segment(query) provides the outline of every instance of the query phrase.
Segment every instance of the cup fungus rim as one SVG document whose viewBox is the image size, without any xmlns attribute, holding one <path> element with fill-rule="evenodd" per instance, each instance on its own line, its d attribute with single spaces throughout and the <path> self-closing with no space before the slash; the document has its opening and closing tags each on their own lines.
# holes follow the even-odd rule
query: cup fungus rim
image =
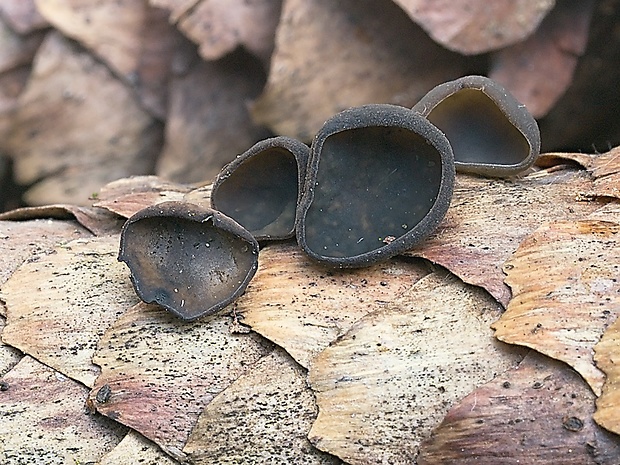
<svg viewBox="0 0 620 465">
<path fill-rule="evenodd" d="M 346 109 L 328 119 L 314 138 L 311 146 L 306 179 L 302 198 L 298 205 L 298 222 L 296 234 L 298 244 L 312 259 L 332 267 L 343 268 L 354 268 L 367 266 L 376 262 L 386 260 L 413 247 L 418 242 L 433 232 L 446 215 L 451 201 L 455 180 L 455 169 L 452 148 L 446 136 L 435 126 L 426 119 L 409 108 L 390 104 L 369 104 Z M 315 194 L 314 189 L 315 177 L 309 173 L 317 173 L 320 160 L 320 153 L 324 143 L 329 137 L 345 131 L 371 127 L 394 127 L 406 129 L 423 138 L 425 142 L 436 150 L 441 161 L 441 176 L 436 199 L 430 209 L 418 223 L 395 241 L 361 254 L 344 257 L 331 257 L 322 255 L 309 248 L 305 239 L 306 215 L 314 199 Z"/>
<path fill-rule="evenodd" d="M 187 321 L 193 321 L 199 318 L 216 313 L 233 302 L 244 293 L 248 285 L 256 273 L 258 266 L 259 245 L 255 238 L 242 226 L 233 219 L 214 209 L 182 201 L 167 201 L 151 205 L 140 210 L 125 221 L 121 230 L 119 249 L 117 260 L 125 263 L 130 271 L 130 279 L 139 298 L 146 303 L 154 303 L 164 308 L 181 319 Z M 143 286 L 139 279 L 134 276 L 135 271 L 133 265 L 127 261 L 127 243 L 126 234 L 130 227 L 139 221 L 153 218 L 175 218 L 192 221 L 201 224 L 210 222 L 212 226 L 248 243 L 251 254 L 254 258 L 253 263 L 242 280 L 228 297 L 198 313 L 192 316 L 183 313 L 173 306 L 159 302 L 155 299 L 146 300 Z"/>
<path fill-rule="evenodd" d="M 294 138 L 286 136 L 277 136 L 265 139 L 257 142 L 251 147 L 223 167 L 216 177 L 213 183 L 210 200 L 210 204 L 212 209 L 219 211 L 217 204 L 217 193 L 221 184 L 225 182 L 232 174 L 235 170 L 249 159 L 265 151 L 272 149 L 283 149 L 289 152 L 295 160 L 297 167 L 297 181 L 298 189 L 296 205 L 299 203 L 303 194 L 303 187 L 305 183 L 306 171 L 310 149 L 306 144 Z M 297 208 L 292 228 L 287 234 L 275 235 L 269 235 L 267 234 L 254 236 L 257 241 L 276 240 L 282 240 L 289 239 L 295 236 L 297 221 Z"/>
<path fill-rule="evenodd" d="M 523 136 L 529 147 L 528 155 L 520 162 L 515 164 L 483 163 L 467 162 L 455 160 L 456 170 L 460 172 L 480 174 L 489 176 L 506 177 L 515 175 L 524 171 L 534 164 L 540 152 L 541 146 L 540 131 L 536 120 L 527 109 L 525 105 L 518 101 L 511 93 L 495 80 L 482 75 L 468 75 L 438 85 L 429 91 L 412 109 L 426 118 L 436 106 L 452 95 L 462 90 L 468 89 L 480 91 L 492 101 L 507 119 Z"/>
</svg>

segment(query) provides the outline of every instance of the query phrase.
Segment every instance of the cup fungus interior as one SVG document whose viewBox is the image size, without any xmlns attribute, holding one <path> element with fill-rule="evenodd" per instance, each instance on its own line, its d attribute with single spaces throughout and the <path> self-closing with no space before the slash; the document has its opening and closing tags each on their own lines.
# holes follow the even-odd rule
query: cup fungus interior
<svg viewBox="0 0 620 465">
<path fill-rule="evenodd" d="M 379 249 L 414 228 L 430 211 L 438 196 L 442 178 L 442 165 L 441 154 L 420 135 L 404 128 L 394 127 L 372 126 L 345 130 L 328 136 L 323 143 L 314 189 L 313 199 L 307 211 L 305 235 L 306 246 L 319 256 L 340 258 L 360 255 Z"/>
<path fill-rule="evenodd" d="M 230 173 L 214 192 L 213 201 L 219 211 L 233 218 L 255 236 L 267 236 L 282 237 L 291 234 L 294 228 L 296 207 L 298 195 L 298 169 L 296 160 L 293 154 L 284 148 L 271 147 L 245 160 Z"/>
<path fill-rule="evenodd" d="M 220 228 L 216 228 L 210 220 L 200 222 L 176 217 L 148 217 L 127 224 L 123 234 L 119 259 L 127 263 L 132 273 L 132 280 L 139 296 L 146 302 L 155 302 L 167 308 L 182 318 L 190 320 L 215 311 L 228 304 L 253 274 L 256 267 L 256 252 L 246 240 Z"/>
<path fill-rule="evenodd" d="M 517 165 L 525 160 L 530 152 L 530 147 L 527 139 L 508 119 L 492 99 L 480 90 L 466 88 L 450 95 L 436 105 L 427 116 L 428 120 L 443 131 L 452 145 L 455 161 L 463 163 L 506 165 Z"/>
</svg>

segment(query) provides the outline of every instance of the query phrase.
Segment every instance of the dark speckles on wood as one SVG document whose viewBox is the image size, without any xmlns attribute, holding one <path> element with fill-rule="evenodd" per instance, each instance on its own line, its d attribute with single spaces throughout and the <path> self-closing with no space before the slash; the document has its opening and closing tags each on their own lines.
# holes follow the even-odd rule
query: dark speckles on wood
<svg viewBox="0 0 620 465">
<path fill-rule="evenodd" d="M 584 427 L 584 422 L 580 418 L 573 416 L 564 416 L 562 423 L 564 428 L 569 431 L 576 432 L 581 431 Z"/>
<path fill-rule="evenodd" d="M 90 396 L 98 412 L 132 428 L 154 441 L 166 451 L 181 450 L 199 415 L 215 396 L 224 390 L 235 380 L 252 369 L 255 363 L 273 350 L 273 345 L 256 334 L 230 334 L 230 319 L 219 315 L 212 315 L 190 323 L 183 322 L 159 306 L 141 302 L 124 313 L 103 336 L 93 360 L 102 370 Z M 111 396 L 106 403 L 96 403 L 96 396 L 100 388 L 108 384 L 111 388 Z"/>
<path fill-rule="evenodd" d="M 542 465 L 610 465 L 619 463 L 620 451 L 620 439 L 596 424 L 592 418 L 596 396 L 579 375 L 568 366 L 531 351 L 518 367 L 504 372 L 488 383 L 479 387 L 452 407 L 443 421 L 422 444 L 418 461 L 419 465 L 495 465 L 499 463 L 524 463 Z"/>
<path fill-rule="evenodd" d="M 111 396 L 112 392 L 111 388 L 109 384 L 104 384 L 98 391 L 96 397 L 96 401 L 101 404 L 104 403 L 108 402 Z"/>
</svg>

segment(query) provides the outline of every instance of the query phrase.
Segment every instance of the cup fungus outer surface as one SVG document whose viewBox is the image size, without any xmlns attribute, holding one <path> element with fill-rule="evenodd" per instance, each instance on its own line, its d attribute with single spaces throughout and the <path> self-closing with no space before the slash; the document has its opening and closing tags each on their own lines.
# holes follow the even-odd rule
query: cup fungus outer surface
<svg viewBox="0 0 620 465">
<path fill-rule="evenodd" d="M 433 232 L 445 215 L 450 204 L 455 178 L 454 160 L 450 144 L 442 132 L 417 113 L 407 108 L 385 104 L 371 104 L 345 110 L 326 121 L 313 140 L 303 196 L 299 205 L 297 235 L 298 243 L 310 257 L 326 265 L 342 268 L 362 267 L 384 260 L 409 249 Z"/>
<path fill-rule="evenodd" d="M 154 205 L 141 210 L 127 220 L 121 231 L 119 259 L 127 264 L 131 272 L 131 280 L 139 297 L 147 303 L 157 303 L 184 320 L 194 320 L 204 315 L 213 314 L 229 304 L 242 294 L 256 272 L 258 261 L 258 244 L 251 234 L 232 219 L 212 209 L 183 202 L 172 201 Z"/>
<path fill-rule="evenodd" d="M 301 197 L 309 154 L 309 146 L 295 139 L 284 136 L 278 136 L 260 141 L 223 168 L 215 180 L 211 197 L 211 204 L 213 208 L 222 212 L 232 218 L 252 233 L 257 240 L 278 240 L 292 238 L 295 234 L 297 204 Z"/>
<path fill-rule="evenodd" d="M 536 121 L 523 105 L 498 83 L 486 77 L 473 75 L 460 78 L 437 86 L 424 96 L 413 108 L 445 133 L 452 146 L 457 171 L 493 176 L 512 176 L 529 168 L 535 161 L 540 151 L 541 142 L 539 129 Z"/>
</svg>

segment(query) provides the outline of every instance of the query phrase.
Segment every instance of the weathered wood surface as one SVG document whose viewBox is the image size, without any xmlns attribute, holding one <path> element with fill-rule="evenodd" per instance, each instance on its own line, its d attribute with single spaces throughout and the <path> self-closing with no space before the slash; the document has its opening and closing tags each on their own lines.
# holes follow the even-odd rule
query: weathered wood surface
<svg viewBox="0 0 620 465">
<path fill-rule="evenodd" d="M 6 0 L 0 3 L 0 168 L 0 208 L 21 203 L 42 206 L 0 213 L 0 464 L 34 463 L 163 464 L 259 463 L 362 464 L 397 463 L 620 463 L 618 372 L 618 229 L 620 225 L 620 151 L 620 125 L 617 117 L 620 44 L 615 33 L 620 0 L 568 2 L 526 0 L 510 1 L 346 0 L 233 0 Z M 263 246 L 256 276 L 241 299 L 216 315 L 190 323 L 178 321 L 159 307 L 138 302 L 125 265 L 116 261 L 119 232 L 125 218 L 147 206 L 171 199 L 209 205 L 212 179 L 222 166 L 260 139 L 282 133 L 310 142 L 325 119 L 345 108 L 372 102 L 411 106 L 433 86 L 471 72 L 498 79 L 539 118 L 545 154 L 530 172 L 506 181 L 459 175 L 450 211 L 434 235 L 404 255 L 364 270 L 328 270 L 309 260 L 293 241 Z M 20 199 L 5 199 L 12 191 L 25 192 Z"/>
</svg>

